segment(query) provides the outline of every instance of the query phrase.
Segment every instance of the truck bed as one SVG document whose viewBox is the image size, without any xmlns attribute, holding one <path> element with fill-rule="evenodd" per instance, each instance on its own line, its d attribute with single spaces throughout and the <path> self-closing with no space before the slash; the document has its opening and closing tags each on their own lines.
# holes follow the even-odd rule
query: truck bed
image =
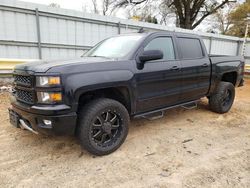
<svg viewBox="0 0 250 188">
<path fill-rule="evenodd" d="M 236 56 L 220 55 L 209 55 L 210 61 L 211 59 L 212 64 L 215 64 L 225 62 L 236 62 L 243 61 L 243 57 L 241 56 Z"/>
</svg>

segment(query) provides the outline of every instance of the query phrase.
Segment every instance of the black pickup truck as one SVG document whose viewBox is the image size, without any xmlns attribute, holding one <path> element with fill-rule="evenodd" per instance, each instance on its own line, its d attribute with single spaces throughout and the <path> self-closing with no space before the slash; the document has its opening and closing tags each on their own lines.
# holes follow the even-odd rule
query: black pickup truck
<svg viewBox="0 0 250 188">
<path fill-rule="evenodd" d="M 209 56 L 201 38 L 196 35 L 173 32 L 144 32 L 114 36 L 104 40 L 95 46 L 78 59 L 58 61 L 42 61 L 17 65 L 14 70 L 14 90 L 11 100 L 12 106 L 9 110 L 10 122 L 17 127 L 30 130 L 34 133 L 41 133 L 57 135 L 77 135 L 83 148 L 95 155 L 104 155 L 115 151 L 124 141 L 128 133 L 130 118 L 135 117 L 148 117 L 157 116 L 166 109 L 191 104 L 203 97 L 208 97 L 211 111 L 219 113 L 225 113 L 229 111 L 233 103 L 235 95 L 235 88 L 243 85 L 244 60 L 240 57 L 228 56 Z"/>
</svg>

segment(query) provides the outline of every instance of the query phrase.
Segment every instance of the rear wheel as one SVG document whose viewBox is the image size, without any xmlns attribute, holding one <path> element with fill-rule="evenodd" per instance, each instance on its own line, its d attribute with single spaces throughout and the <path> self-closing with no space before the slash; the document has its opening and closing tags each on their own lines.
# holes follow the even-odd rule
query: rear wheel
<svg viewBox="0 0 250 188">
<path fill-rule="evenodd" d="M 79 116 L 78 123 L 79 129 L 79 137 L 82 147 L 91 153 L 95 155 L 106 155 L 114 151 L 119 148 L 126 138 L 128 133 L 129 117 L 128 113 L 125 107 L 120 103 L 116 101 L 111 99 L 102 98 L 94 100 L 89 103 L 80 111 Z"/>
<path fill-rule="evenodd" d="M 218 86 L 214 94 L 213 94 L 209 97 L 209 101 L 210 109 L 215 112 L 220 113 L 224 113 L 228 112 L 231 108 L 234 101 L 235 95 L 235 89 L 233 84 L 228 82 L 221 82 Z"/>
</svg>

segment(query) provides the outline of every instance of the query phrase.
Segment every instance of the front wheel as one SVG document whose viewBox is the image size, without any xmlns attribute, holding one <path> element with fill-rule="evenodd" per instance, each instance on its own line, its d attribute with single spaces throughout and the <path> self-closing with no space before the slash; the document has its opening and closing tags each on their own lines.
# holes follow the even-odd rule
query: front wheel
<svg viewBox="0 0 250 188">
<path fill-rule="evenodd" d="M 106 155 L 114 151 L 119 148 L 126 138 L 128 133 L 129 115 L 125 107 L 120 103 L 114 100 L 105 98 L 101 98 L 92 101 L 86 105 L 85 104 L 84 108 L 80 111 L 78 119 L 79 133 L 78 132 L 80 142 L 83 148 L 89 152 L 95 155 Z"/>
<path fill-rule="evenodd" d="M 209 101 L 210 109 L 215 112 L 220 113 L 224 113 L 228 112 L 231 108 L 234 101 L 235 95 L 235 88 L 233 84 L 228 82 L 220 82 L 220 83 L 215 91 L 216 92 L 209 97 Z"/>
</svg>

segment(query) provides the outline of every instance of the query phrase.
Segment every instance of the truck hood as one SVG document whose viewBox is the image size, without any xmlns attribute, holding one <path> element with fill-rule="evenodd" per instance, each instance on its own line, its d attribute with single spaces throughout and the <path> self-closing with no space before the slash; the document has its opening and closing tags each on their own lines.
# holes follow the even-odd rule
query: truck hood
<svg viewBox="0 0 250 188">
<path fill-rule="evenodd" d="M 109 61 L 114 61 L 114 59 L 110 59 L 101 57 L 82 57 L 82 58 L 63 60 L 45 61 L 37 61 L 26 63 L 25 63 L 18 65 L 15 66 L 15 70 L 30 71 L 41 73 L 47 72 L 49 69 L 57 67 L 61 67 L 75 64 L 79 65 L 82 64 L 101 63 Z"/>
</svg>

